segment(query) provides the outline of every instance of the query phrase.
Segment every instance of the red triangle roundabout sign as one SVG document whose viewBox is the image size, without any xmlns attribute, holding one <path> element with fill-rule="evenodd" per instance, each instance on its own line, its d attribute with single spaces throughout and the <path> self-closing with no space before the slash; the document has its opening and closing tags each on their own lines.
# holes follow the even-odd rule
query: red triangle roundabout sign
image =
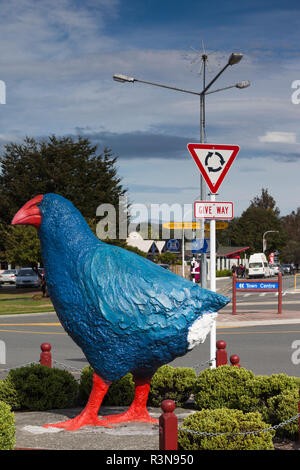
<svg viewBox="0 0 300 470">
<path fill-rule="evenodd" d="M 233 145 L 201 144 L 199 143 L 189 143 L 187 147 L 212 193 L 216 193 L 224 179 L 238 152 L 239 152 L 239 146 Z"/>
</svg>

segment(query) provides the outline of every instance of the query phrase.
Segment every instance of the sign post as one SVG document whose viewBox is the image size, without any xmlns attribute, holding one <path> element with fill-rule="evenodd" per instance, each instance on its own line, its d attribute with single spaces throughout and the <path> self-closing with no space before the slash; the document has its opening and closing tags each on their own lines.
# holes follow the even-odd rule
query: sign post
<svg viewBox="0 0 300 470">
<path fill-rule="evenodd" d="M 214 218 L 210 222 L 210 287 L 213 292 L 216 292 L 216 222 Z M 216 368 L 216 322 L 215 320 L 212 330 L 211 328 L 210 346 L 210 350 L 211 368 Z M 211 202 L 215 201 L 215 194 L 211 194 Z"/>
<path fill-rule="evenodd" d="M 212 213 L 214 207 L 217 211 L 216 194 L 239 150 L 239 147 L 235 145 L 225 145 L 190 143 L 187 147 L 208 186 L 210 190 L 210 204 L 206 201 L 201 201 L 202 205 L 195 205 L 195 217 L 197 217 L 196 213 L 196 209 L 202 209 L 210 212 L 208 217 L 204 216 L 203 212 L 198 214 L 198 218 L 210 218 L 210 289 L 216 293 L 216 218 L 221 218 Z M 216 321 L 214 321 L 210 335 L 210 354 L 211 368 L 216 368 Z M 233 209 L 229 217 L 224 213 L 224 218 L 232 218 L 233 216 Z M 230 202 L 227 206 L 227 211 L 229 210 Z"/>
</svg>

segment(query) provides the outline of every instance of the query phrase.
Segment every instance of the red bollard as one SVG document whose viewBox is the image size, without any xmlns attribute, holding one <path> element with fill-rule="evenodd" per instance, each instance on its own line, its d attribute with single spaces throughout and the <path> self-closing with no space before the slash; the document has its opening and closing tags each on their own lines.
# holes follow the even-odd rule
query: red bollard
<svg viewBox="0 0 300 470">
<path fill-rule="evenodd" d="M 52 367 L 52 363 L 51 344 L 49 343 L 44 343 L 42 344 L 41 345 L 41 351 L 42 351 L 40 355 L 40 364 L 51 368 Z"/>
<path fill-rule="evenodd" d="M 226 342 L 222 340 L 220 340 L 216 342 L 217 351 L 216 352 L 216 363 L 217 367 L 224 365 L 227 365 L 228 360 L 227 356 L 226 347 Z"/>
<path fill-rule="evenodd" d="M 239 363 L 240 361 L 240 359 L 238 355 L 231 355 L 230 357 L 230 361 L 232 366 L 241 367 Z"/>
<path fill-rule="evenodd" d="M 163 412 L 159 419 L 159 450 L 178 450 L 178 425 L 177 416 L 173 412 L 175 409 L 175 402 L 172 400 L 164 400 L 161 405 Z"/>
</svg>

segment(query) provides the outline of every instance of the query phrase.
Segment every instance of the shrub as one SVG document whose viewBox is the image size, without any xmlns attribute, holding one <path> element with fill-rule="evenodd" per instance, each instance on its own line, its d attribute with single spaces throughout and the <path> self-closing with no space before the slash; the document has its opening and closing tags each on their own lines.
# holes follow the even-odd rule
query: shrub
<svg viewBox="0 0 300 470">
<path fill-rule="evenodd" d="M 82 369 L 81 374 L 79 386 L 79 391 L 78 396 L 80 401 L 85 403 L 88 399 L 92 389 L 93 374 L 93 370 L 91 366 L 87 366 Z"/>
<path fill-rule="evenodd" d="M 107 406 L 126 406 L 130 405 L 133 400 L 134 396 L 134 383 L 132 378 L 132 374 L 128 374 L 117 381 L 112 383 L 109 388 L 103 400 L 102 405 Z M 79 397 L 81 401 L 86 402 L 90 394 L 92 388 L 93 376 L 93 370 L 91 366 L 86 366 L 82 371 L 80 383 L 79 388 Z"/>
<path fill-rule="evenodd" d="M 11 411 L 10 406 L 0 400 L 0 450 L 12 450 L 16 444 L 15 433 L 15 422 L 14 415 Z"/>
<path fill-rule="evenodd" d="M 297 386 L 299 390 L 300 386 L 300 377 L 292 377 L 293 381 L 294 380 L 296 388 Z"/>
<path fill-rule="evenodd" d="M 14 410 L 21 408 L 21 404 L 19 400 L 17 392 L 10 378 L 8 376 L 5 380 L 1 380 L 0 383 L 0 400 L 8 405 Z"/>
<path fill-rule="evenodd" d="M 8 377 L 16 391 L 19 403 L 21 404 L 22 409 L 37 410 L 57 409 L 72 406 L 77 395 L 78 391 L 78 385 L 72 374 L 66 371 L 55 368 L 51 368 L 37 364 L 20 368 L 9 371 Z"/>
<path fill-rule="evenodd" d="M 222 366 L 215 369 L 208 369 L 200 373 L 196 381 L 194 389 L 195 401 L 195 405 L 196 409 L 209 408 L 213 409 L 223 407 L 237 409 L 241 410 L 245 412 L 258 411 L 262 413 L 264 419 L 268 419 L 268 400 L 273 397 L 290 390 L 298 390 L 298 382 L 297 378 L 287 376 L 286 374 L 259 375 L 255 376 L 252 372 L 242 368 L 238 368 L 230 366 Z"/>
<path fill-rule="evenodd" d="M 195 405 L 196 409 L 210 408 L 212 409 L 225 407 L 230 408 L 240 409 L 240 398 L 244 393 L 245 387 L 248 381 L 254 377 L 253 373 L 243 368 L 234 367 L 229 365 L 225 365 L 212 369 L 207 369 L 201 372 L 195 382 L 193 390 L 195 401 Z"/>
<path fill-rule="evenodd" d="M 245 414 L 239 410 L 222 408 L 211 410 L 206 409 L 195 413 L 184 419 L 182 427 L 199 432 L 212 433 L 227 433 L 229 434 L 209 437 L 211 436 L 198 435 L 179 430 L 178 437 L 178 444 L 179 450 L 273 450 L 274 448 L 272 441 L 274 435 L 274 431 L 266 431 L 261 433 L 250 435 L 234 435 L 237 433 L 243 433 L 256 430 L 265 429 L 269 427 L 263 420 L 259 412 Z"/>
<path fill-rule="evenodd" d="M 179 367 L 175 368 L 168 365 L 164 365 L 157 370 L 152 379 L 151 382 L 148 404 L 151 406 L 160 407 L 163 400 L 167 399 L 171 399 L 175 401 L 177 407 L 182 407 L 190 397 L 196 378 L 196 372 L 191 368 Z"/>
<path fill-rule="evenodd" d="M 93 370 L 91 366 L 87 366 L 82 369 L 81 374 L 79 386 L 79 392 L 78 396 L 80 401 L 85 403 L 88 399 L 92 389 L 93 374 Z"/>
<path fill-rule="evenodd" d="M 268 413 L 267 417 L 269 421 L 273 425 L 279 424 L 284 422 L 298 414 L 298 410 L 299 392 L 297 388 L 284 392 L 276 396 L 272 397 L 268 400 L 268 407 L 267 409 Z M 279 436 L 291 438 L 297 440 L 299 433 L 299 421 L 300 420 L 296 419 L 291 422 L 277 429 L 277 435 Z"/>
<path fill-rule="evenodd" d="M 223 269 L 225 270 L 217 270 L 216 273 L 216 277 L 228 277 L 232 276 L 232 271 L 228 269 Z"/>
<path fill-rule="evenodd" d="M 253 411 L 255 410 L 260 411 L 265 419 L 268 415 L 268 402 L 269 398 L 276 396 L 283 392 L 289 391 L 297 388 L 297 382 L 294 378 L 290 377 L 285 374 L 272 374 L 271 376 L 259 375 L 254 377 L 247 382 L 244 393 L 240 398 L 240 409 L 247 411 Z"/>
</svg>

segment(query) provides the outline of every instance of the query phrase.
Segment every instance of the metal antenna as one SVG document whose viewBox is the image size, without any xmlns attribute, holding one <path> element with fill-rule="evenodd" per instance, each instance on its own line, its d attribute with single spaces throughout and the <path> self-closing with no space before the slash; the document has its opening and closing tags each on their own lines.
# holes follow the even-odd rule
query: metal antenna
<svg viewBox="0 0 300 470">
<path fill-rule="evenodd" d="M 206 69 L 207 73 L 210 75 L 216 71 L 221 65 L 225 57 L 225 55 L 220 51 L 215 51 L 208 54 L 206 50 L 205 44 L 203 39 L 201 39 L 202 50 L 195 49 L 190 45 L 191 52 L 183 55 L 184 59 L 189 60 L 189 68 L 192 73 L 195 69 L 195 67 L 199 67 L 197 73 L 200 77 L 204 72 L 203 57 L 205 57 L 205 61 Z"/>
<path fill-rule="evenodd" d="M 200 67 L 197 73 L 200 77 L 203 71 L 203 59 L 202 61 L 203 52 L 193 48 L 194 47 L 190 47 L 190 49 L 194 52 L 186 54 L 185 53 L 185 58 L 190 61 L 189 66 L 190 71 L 193 72 L 194 66 L 200 66 Z"/>
</svg>

